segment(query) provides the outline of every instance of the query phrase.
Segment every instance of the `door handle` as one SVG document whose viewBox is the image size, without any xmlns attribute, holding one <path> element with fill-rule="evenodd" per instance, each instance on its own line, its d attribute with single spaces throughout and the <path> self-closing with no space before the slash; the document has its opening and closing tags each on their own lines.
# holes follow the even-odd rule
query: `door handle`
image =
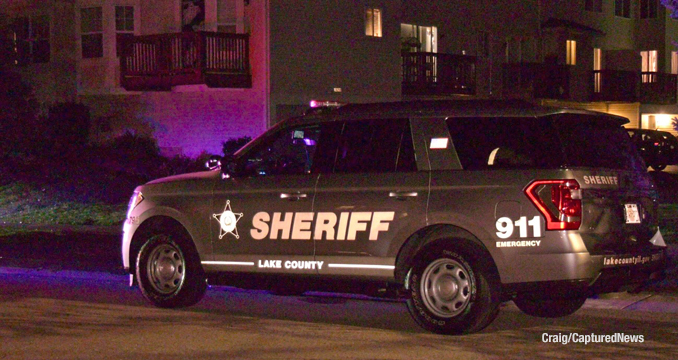
<svg viewBox="0 0 678 360">
<path fill-rule="evenodd" d="M 281 193 L 280 196 L 281 199 L 285 199 L 289 201 L 299 201 L 299 200 L 307 198 L 307 194 L 303 193 L 297 193 L 293 194 L 287 193 Z"/>
<path fill-rule="evenodd" d="M 418 196 L 418 192 L 394 191 L 393 192 L 389 192 L 389 197 L 394 198 L 398 200 L 405 200 L 410 197 L 416 197 Z"/>
</svg>

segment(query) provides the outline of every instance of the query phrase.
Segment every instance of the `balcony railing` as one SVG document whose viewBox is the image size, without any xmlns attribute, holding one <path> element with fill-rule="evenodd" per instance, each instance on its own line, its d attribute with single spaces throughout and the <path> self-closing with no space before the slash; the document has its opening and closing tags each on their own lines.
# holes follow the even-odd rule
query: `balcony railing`
<svg viewBox="0 0 678 360">
<path fill-rule="evenodd" d="M 591 97 L 593 101 L 617 101 L 634 102 L 638 100 L 638 93 L 640 78 L 640 72 L 631 71 L 609 70 L 595 70 L 593 73 L 593 91 Z"/>
<path fill-rule="evenodd" d="M 249 58 L 249 37 L 245 34 L 216 33 L 211 32 L 184 32 L 178 33 L 136 36 L 125 41 L 120 59 L 121 75 L 121 85 L 128 90 L 169 90 L 173 86 L 182 85 L 205 84 L 210 87 L 237 88 L 248 88 L 252 86 Z"/>
<path fill-rule="evenodd" d="M 593 91 L 592 100 L 597 101 L 627 101 L 631 102 L 635 101 L 653 104 L 675 104 L 677 101 L 677 76 L 673 74 L 669 74 L 653 72 L 619 71 L 615 70 L 601 70 L 593 72 Z"/>
<path fill-rule="evenodd" d="M 677 100 L 677 75 L 673 74 L 661 73 L 653 72 L 649 73 L 643 72 L 641 74 L 640 91 L 640 101 L 644 103 L 659 104 L 676 104 Z"/>
<path fill-rule="evenodd" d="M 503 65 L 503 91 L 504 97 L 523 97 L 553 99 L 559 99 L 563 100 L 570 99 L 569 89 L 570 87 L 570 74 L 569 67 L 565 65 L 538 63 L 511 63 Z"/>
<path fill-rule="evenodd" d="M 402 52 L 402 95 L 474 95 L 476 90 L 476 58 L 472 56 L 419 52 Z"/>
</svg>

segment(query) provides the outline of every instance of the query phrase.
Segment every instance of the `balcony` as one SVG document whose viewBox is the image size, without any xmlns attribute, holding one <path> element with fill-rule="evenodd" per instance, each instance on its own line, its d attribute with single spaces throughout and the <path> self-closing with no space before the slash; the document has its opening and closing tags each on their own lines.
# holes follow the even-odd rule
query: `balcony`
<svg viewBox="0 0 678 360">
<path fill-rule="evenodd" d="M 476 91 L 476 58 L 471 56 L 422 52 L 402 52 L 402 95 L 474 95 Z"/>
<path fill-rule="evenodd" d="M 570 67 L 565 65 L 538 63 L 510 63 L 503 65 L 503 75 L 502 80 L 504 97 L 509 98 L 522 97 L 566 100 L 570 99 Z"/>
<path fill-rule="evenodd" d="M 217 88 L 250 88 L 252 84 L 249 59 L 249 36 L 245 34 L 217 33 L 213 32 L 183 32 L 178 33 L 136 36 L 126 40 L 122 47 L 123 53 L 120 58 L 121 86 L 127 90 L 139 91 L 156 90 L 170 90 L 173 86 L 202 84 Z"/>
<path fill-rule="evenodd" d="M 641 103 L 660 104 L 676 104 L 677 100 L 677 75 L 673 74 L 661 73 L 653 72 L 649 73 L 641 72 L 640 93 L 639 99 Z"/>
<path fill-rule="evenodd" d="M 643 72 L 607 70 L 593 71 L 593 86 L 592 101 L 616 101 L 639 102 L 651 104 L 676 104 L 677 100 L 677 76 L 673 74 L 660 73 L 654 72 Z"/>
</svg>

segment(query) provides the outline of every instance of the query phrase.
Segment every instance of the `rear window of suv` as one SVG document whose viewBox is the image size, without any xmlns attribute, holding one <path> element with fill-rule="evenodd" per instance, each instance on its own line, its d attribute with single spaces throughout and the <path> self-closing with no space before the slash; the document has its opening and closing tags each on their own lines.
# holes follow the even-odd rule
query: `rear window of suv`
<svg viewBox="0 0 678 360">
<path fill-rule="evenodd" d="M 644 168 L 625 131 L 616 119 L 599 116 L 575 114 L 557 114 L 540 117 L 485 117 L 451 118 L 447 120 L 449 132 L 463 168 L 468 170 L 495 169 L 584 167 L 639 170 Z"/>
</svg>

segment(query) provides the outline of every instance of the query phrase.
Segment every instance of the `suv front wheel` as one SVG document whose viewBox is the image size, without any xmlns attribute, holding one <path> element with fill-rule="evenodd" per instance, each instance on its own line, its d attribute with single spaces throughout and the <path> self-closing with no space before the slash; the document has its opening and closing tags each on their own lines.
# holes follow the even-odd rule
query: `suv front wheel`
<svg viewBox="0 0 678 360">
<path fill-rule="evenodd" d="M 175 241 L 170 234 L 162 234 L 150 237 L 142 247 L 137 257 L 136 274 L 140 288 L 145 298 L 158 307 L 171 308 L 189 306 L 199 302 L 206 292 L 207 284 L 197 253 L 190 247 L 179 241 Z"/>
<path fill-rule="evenodd" d="M 461 252 L 435 247 L 425 251 L 416 258 L 409 277 L 407 287 L 409 295 L 407 301 L 408 309 L 417 323 L 427 330 L 443 334 L 460 334 L 480 331 L 497 317 L 500 300 L 497 282 L 492 280 L 491 275 L 485 266 L 481 266 L 478 260 L 473 261 Z"/>
</svg>

